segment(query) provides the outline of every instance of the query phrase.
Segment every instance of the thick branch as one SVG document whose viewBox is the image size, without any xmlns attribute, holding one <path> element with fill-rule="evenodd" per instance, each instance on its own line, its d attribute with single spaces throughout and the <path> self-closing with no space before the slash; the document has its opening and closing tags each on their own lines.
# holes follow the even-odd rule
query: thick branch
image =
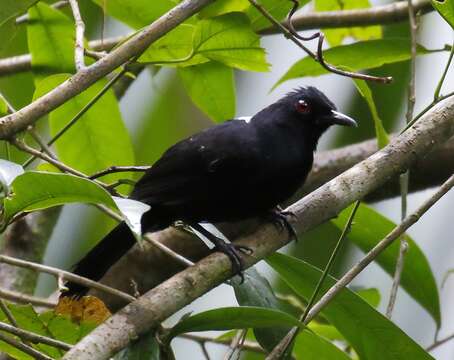
<svg viewBox="0 0 454 360">
<path fill-rule="evenodd" d="M 184 268 L 150 243 L 144 242 L 141 247 L 136 246 L 115 265 L 111 268 L 102 281 L 110 286 L 132 294 L 131 282 L 132 278 L 137 285 L 140 294 L 159 284 Z M 316 153 L 313 169 L 304 187 L 294 199 L 299 199 L 304 195 L 318 188 L 335 177 L 372 155 L 377 151 L 376 139 L 338 149 Z M 438 185 L 447 179 L 454 171 L 454 136 L 443 145 L 428 154 L 424 158 L 415 160 L 411 167 L 412 177 L 410 184 L 410 191 L 415 191 Z M 206 255 L 208 250 L 201 242 L 184 232 L 171 228 L 154 235 L 154 239 L 187 258 L 196 261 Z M 261 224 L 257 219 L 240 223 L 230 224 L 221 224 L 220 228 L 228 238 L 235 238 L 240 234 L 251 233 Z M 399 176 L 395 176 L 384 185 L 374 191 L 365 198 L 372 201 L 399 195 Z M 102 298 L 111 309 L 117 309 L 125 304 L 118 299 L 93 290 L 92 294 Z"/>
<path fill-rule="evenodd" d="M 296 214 L 296 219 L 289 219 L 299 234 L 303 233 L 338 214 L 342 210 L 356 200 L 361 199 L 368 193 L 381 186 L 389 179 L 407 169 L 412 163 L 435 147 L 447 141 L 454 133 L 454 98 L 442 102 L 425 115 L 407 131 L 392 141 L 389 145 L 321 187 L 287 209 Z M 165 319 L 221 283 L 230 276 L 231 266 L 230 262 L 224 254 L 214 253 L 164 282 L 124 308 L 101 325 L 76 345 L 65 355 L 63 359 L 107 359 L 129 344 L 131 340 L 151 329 L 156 327 Z M 252 265 L 289 242 L 288 237 L 269 224 L 265 224 L 252 234 L 239 239 L 238 243 L 254 249 L 254 256 L 243 256 L 247 267 Z"/>
<path fill-rule="evenodd" d="M 185 0 L 151 24 L 147 26 L 142 30 L 95 63 L 79 71 L 66 81 L 43 96 L 13 114 L 0 118 L 0 139 L 9 139 L 17 133 L 25 129 L 36 121 L 42 116 L 48 113 L 71 98 L 80 93 L 98 80 L 105 76 L 135 56 L 143 52 L 148 46 L 187 19 L 214 0 Z"/>
<path fill-rule="evenodd" d="M 296 30 L 305 30 L 325 28 L 332 28 L 383 24 L 403 21 L 407 21 L 408 5 L 404 0 L 391 4 L 364 9 L 313 13 L 306 13 L 293 17 L 293 23 Z M 31 70 L 31 58 L 30 54 L 25 54 L 3 59 L 0 59 L 0 76 Z M 89 48 L 95 50 L 109 50 L 121 41 L 124 41 L 126 37 L 117 37 L 100 40 L 89 41 Z M 415 11 L 426 13 L 434 10 L 429 0 L 419 0 L 414 2 Z M 260 31 L 260 34 L 266 35 L 279 33 L 277 28 L 271 27 Z"/>
</svg>

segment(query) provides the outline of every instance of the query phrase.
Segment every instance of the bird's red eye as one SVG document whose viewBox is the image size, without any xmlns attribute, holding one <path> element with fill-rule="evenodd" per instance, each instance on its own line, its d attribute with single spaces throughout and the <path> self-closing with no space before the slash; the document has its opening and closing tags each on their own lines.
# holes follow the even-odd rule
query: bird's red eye
<svg viewBox="0 0 454 360">
<path fill-rule="evenodd" d="M 296 104 L 296 110 L 300 113 L 308 113 L 310 110 L 310 106 L 307 102 L 303 100 L 299 100 Z"/>
</svg>

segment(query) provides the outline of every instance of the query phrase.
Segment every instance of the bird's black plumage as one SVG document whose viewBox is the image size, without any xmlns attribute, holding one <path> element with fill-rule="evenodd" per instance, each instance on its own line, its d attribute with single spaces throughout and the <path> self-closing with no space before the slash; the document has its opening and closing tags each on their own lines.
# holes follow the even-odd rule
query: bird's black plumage
<svg viewBox="0 0 454 360">
<path fill-rule="evenodd" d="M 232 120 L 207 129 L 179 142 L 168 149 L 135 185 L 130 197 L 148 204 L 151 208 L 142 218 L 142 232 L 156 231 L 167 227 L 178 219 L 193 226 L 202 221 L 215 222 L 236 221 L 268 214 L 279 204 L 289 198 L 304 182 L 312 166 L 314 150 L 321 135 L 333 124 L 356 126 L 355 121 L 337 112 L 333 103 L 320 91 L 312 87 L 298 89 L 259 112 L 249 120 Z M 135 240 L 125 224 L 120 224 L 99 243 L 75 268 L 74 273 L 97 280 L 134 244 Z M 68 295 L 82 295 L 88 290 L 74 283 L 68 283 Z M 238 269 L 240 264 L 233 248 L 222 248 L 231 258 Z"/>
</svg>

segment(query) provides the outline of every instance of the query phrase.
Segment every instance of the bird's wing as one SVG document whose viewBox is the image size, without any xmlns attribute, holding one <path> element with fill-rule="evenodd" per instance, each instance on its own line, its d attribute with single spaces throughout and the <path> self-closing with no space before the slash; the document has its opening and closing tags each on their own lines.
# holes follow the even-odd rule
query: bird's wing
<svg viewBox="0 0 454 360">
<path fill-rule="evenodd" d="M 163 155 L 139 181 L 131 194 L 131 198 L 139 200 L 150 204 L 171 205 L 182 203 L 208 195 L 210 191 L 219 190 L 220 186 L 227 184 L 231 186 L 241 185 L 247 179 L 256 176 L 259 164 L 255 160 L 258 156 L 254 138 L 250 133 L 249 125 L 243 121 L 231 121 L 209 129 L 179 142 L 167 150 Z"/>
</svg>

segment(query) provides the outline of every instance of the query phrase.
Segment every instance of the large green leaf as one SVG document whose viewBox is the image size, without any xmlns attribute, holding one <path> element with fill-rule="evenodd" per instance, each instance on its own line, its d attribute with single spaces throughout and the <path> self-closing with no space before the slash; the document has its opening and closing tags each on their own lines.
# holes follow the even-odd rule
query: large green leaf
<svg viewBox="0 0 454 360">
<path fill-rule="evenodd" d="M 393 323 L 348 288 L 344 288 L 337 296 L 332 299 L 322 312 L 323 316 L 340 331 L 355 350 L 361 359 L 374 360 L 383 360 L 434 359 Z M 305 262 L 285 255 L 276 253 L 268 258 L 267 262 L 296 293 L 307 300 L 312 294 L 322 272 Z M 322 287 L 322 293 L 326 292 L 335 282 L 334 278 L 328 277 Z"/>
<path fill-rule="evenodd" d="M 353 79 L 356 87 L 358 91 L 367 103 L 371 113 L 374 122 L 375 132 L 379 148 L 383 148 L 385 146 L 389 143 L 389 138 L 387 133 L 384 127 L 381 119 L 378 113 L 373 97 L 372 92 L 365 80 Z"/>
<path fill-rule="evenodd" d="M 206 62 L 210 60 L 199 54 L 194 54 L 193 37 L 195 29 L 194 25 L 188 24 L 181 24 L 163 37 L 154 42 L 142 55 L 139 59 L 139 62 L 159 64 L 169 66 L 188 66 Z"/>
<path fill-rule="evenodd" d="M 440 14 L 450 25 L 453 29 L 454 27 L 454 1 L 452 0 L 432 0 L 432 4 L 433 6 Z"/>
<path fill-rule="evenodd" d="M 89 180 L 77 177 L 72 175 L 30 171 L 16 177 L 10 186 L 10 193 L 4 200 L 3 223 L 6 223 L 16 214 L 23 211 L 33 211 L 72 202 L 80 202 L 96 204 L 103 204 L 116 210 L 116 206 L 111 197 L 104 189 L 93 182 Z"/>
<path fill-rule="evenodd" d="M 235 88 L 233 70 L 225 65 L 215 62 L 208 62 L 208 63 L 182 68 L 179 69 L 179 74 L 188 93 L 194 102 L 199 107 L 211 118 L 218 122 L 233 118 L 235 114 Z"/>
<path fill-rule="evenodd" d="M 276 297 L 269 283 L 254 267 L 245 271 L 244 276 L 245 278 L 243 283 L 236 279 L 232 279 L 232 284 L 234 287 L 236 299 L 241 306 L 256 306 L 278 310 L 282 307 Z M 348 356 L 330 342 L 307 330 L 302 330 L 295 342 L 294 354 L 300 358 L 304 351 L 304 359 L 308 360 L 329 359 L 349 359 Z M 254 334 L 256 339 L 263 348 L 270 352 L 288 332 L 290 328 L 281 327 L 271 328 L 258 328 L 254 329 Z"/>
<path fill-rule="evenodd" d="M 139 28 L 151 23 L 166 12 L 176 5 L 175 1 L 169 0 L 158 0 L 154 1 L 144 0 L 91 0 L 104 9 L 106 13 L 134 28 Z"/>
<path fill-rule="evenodd" d="M 244 272 L 244 280 L 242 283 L 239 279 L 233 278 L 231 281 L 235 294 L 235 296 L 240 306 L 255 306 L 279 310 L 284 310 L 275 296 L 270 284 L 255 268 L 250 268 Z M 256 339 L 263 348 L 270 352 L 281 340 L 289 331 L 290 327 L 284 328 L 281 327 L 277 328 L 254 328 L 254 334 Z"/>
<path fill-rule="evenodd" d="M 252 29 L 247 16 L 241 13 L 230 13 L 213 18 L 201 20 L 197 23 L 194 38 L 194 46 L 195 54 L 200 54 L 207 58 L 223 63 L 228 66 L 234 67 L 242 70 L 259 71 L 268 71 L 269 67 L 266 61 L 264 49 L 260 47 L 260 38 Z"/>
<path fill-rule="evenodd" d="M 0 47 L 0 51 L 7 49 L 11 42 L 14 37 L 16 36 L 17 32 L 17 27 L 14 18 L 10 18 L 12 19 L 7 20 L 2 24 L 0 26 L 0 40 L 1 38 Z"/>
<path fill-rule="evenodd" d="M 284 312 L 277 310 L 258 307 L 226 307 L 206 311 L 183 319 L 172 328 L 168 336 L 169 340 L 183 333 L 212 330 L 221 330 L 240 329 L 274 327 L 302 326 L 302 324 L 294 317 Z"/>
<path fill-rule="evenodd" d="M 409 245 L 405 258 L 405 262 L 401 278 L 400 284 L 422 307 L 426 309 L 435 321 L 439 328 L 441 321 L 440 307 L 438 291 L 435 279 L 429 264 L 424 254 L 413 240 L 408 235 L 404 235 Z M 369 251 L 393 229 L 396 225 L 388 219 L 373 209 L 361 203 L 356 215 L 354 225 L 347 238 L 365 252 Z M 394 275 L 395 268 L 400 246 L 398 240 L 391 245 L 375 260 L 390 276 Z M 341 229 L 348 216 L 349 209 L 346 209 L 336 218 L 331 221 Z"/>
<path fill-rule="evenodd" d="M 131 141 L 127 130 L 122 120 L 117 100 L 110 89 L 56 142 L 57 152 L 61 161 L 87 174 L 91 174 L 114 165 L 130 165 L 134 163 L 134 159 Z M 91 100 L 98 94 L 107 82 L 103 80 L 96 83 L 86 90 L 50 113 L 49 118 L 51 135 L 55 135 Z M 70 76 L 66 74 L 58 74 L 47 78 L 39 82 L 34 97 L 39 97 L 57 86 Z M 130 178 L 131 173 L 107 175 L 103 180 L 110 181 L 120 178 Z"/>
<path fill-rule="evenodd" d="M 160 349 L 158 341 L 156 337 L 155 328 L 146 334 L 142 336 L 136 341 L 132 342 L 129 346 L 116 355 L 113 359 L 116 360 L 161 360 Z"/>
<path fill-rule="evenodd" d="M 35 79 L 41 79 L 46 76 L 56 73 L 66 72 L 70 73 L 74 71 L 74 39 L 75 35 L 74 28 L 74 24 L 69 18 L 59 11 L 42 2 L 29 9 L 29 14 L 30 20 L 27 24 L 28 44 L 32 58 L 32 64 L 35 75 Z"/>
<path fill-rule="evenodd" d="M 231 12 L 242 12 L 250 7 L 248 0 L 217 0 L 217 1 L 203 9 L 198 15 L 203 18 L 212 17 L 225 14 Z"/>
<path fill-rule="evenodd" d="M 293 350 L 294 358 L 308 360 L 346 360 L 351 359 L 349 356 L 333 344 L 315 333 L 307 330 L 303 330 L 298 335 L 295 341 Z"/>
<path fill-rule="evenodd" d="M 0 8 L 0 26 L 10 19 L 11 19 L 23 13 L 31 6 L 40 0 L 2 0 Z"/>
<path fill-rule="evenodd" d="M 342 66 L 350 69 L 357 70 L 376 68 L 386 64 L 400 62 L 411 58 L 410 45 L 409 39 L 404 38 L 384 39 L 365 41 L 355 43 L 347 45 L 334 47 L 324 51 L 324 56 L 326 61 L 336 66 Z M 290 79 L 308 76 L 320 76 L 329 72 L 317 62 L 310 57 L 306 57 L 295 63 L 280 80 L 276 83 L 275 87 L 285 81 Z M 419 55 L 430 53 L 427 49 L 419 45 L 417 50 Z"/>
<path fill-rule="evenodd" d="M 333 29 L 327 29 L 323 31 L 329 43 L 333 46 L 341 44 L 344 39 L 348 37 L 352 37 L 358 40 L 368 40 L 380 38 L 382 37 L 382 33 L 381 26 L 377 25 L 372 26 L 362 27 L 353 27 Z M 334 11 L 358 9 L 369 8 L 370 4 L 369 0 L 345 0 L 341 1 L 337 0 L 315 0 L 315 11 Z"/>
</svg>

